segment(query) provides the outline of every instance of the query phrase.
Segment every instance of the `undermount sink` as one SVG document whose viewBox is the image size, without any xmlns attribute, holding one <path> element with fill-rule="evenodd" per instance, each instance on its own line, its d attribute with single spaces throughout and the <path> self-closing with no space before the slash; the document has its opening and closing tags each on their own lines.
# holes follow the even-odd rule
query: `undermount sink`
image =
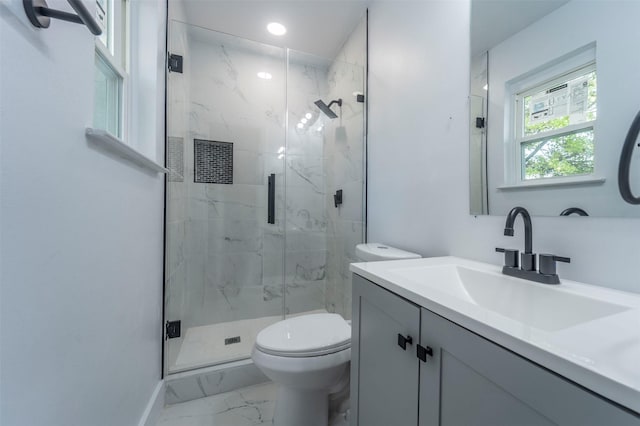
<svg viewBox="0 0 640 426">
<path fill-rule="evenodd" d="M 432 289 L 478 306 L 529 326 L 546 331 L 556 331 L 622 312 L 631 308 L 563 291 L 558 287 L 531 283 L 520 279 L 508 277 L 498 273 L 477 270 L 454 264 L 428 266 L 389 268 L 391 273 L 420 286 L 427 286 Z"/>
</svg>

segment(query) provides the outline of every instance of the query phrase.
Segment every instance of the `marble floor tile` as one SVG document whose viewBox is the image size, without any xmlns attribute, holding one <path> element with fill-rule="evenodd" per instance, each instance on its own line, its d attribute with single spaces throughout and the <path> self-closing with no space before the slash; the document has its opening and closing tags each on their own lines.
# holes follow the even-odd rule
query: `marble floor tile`
<svg viewBox="0 0 640 426">
<path fill-rule="evenodd" d="M 270 382 L 243 388 L 238 390 L 204 398 L 168 406 L 164 408 L 156 426 L 261 426 L 272 425 L 276 394 L 276 385 Z M 348 415 L 334 415 L 330 420 L 330 426 L 348 426 Z"/>
<path fill-rule="evenodd" d="M 272 382 L 244 388 L 234 391 L 165 407 L 156 425 L 161 426 L 250 426 L 271 425 L 275 403 L 275 386 Z"/>
</svg>

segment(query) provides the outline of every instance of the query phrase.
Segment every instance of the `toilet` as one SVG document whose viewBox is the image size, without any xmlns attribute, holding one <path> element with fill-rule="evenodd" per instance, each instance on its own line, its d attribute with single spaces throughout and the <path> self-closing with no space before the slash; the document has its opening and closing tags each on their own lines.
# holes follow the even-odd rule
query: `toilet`
<svg viewBox="0 0 640 426">
<path fill-rule="evenodd" d="M 356 256 L 359 260 L 367 262 L 374 261 L 398 260 L 407 259 L 417 259 L 422 257 L 421 255 L 378 243 L 364 243 L 356 245 Z"/>
<path fill-rule="evenodd" d="M 349 368 L 351 356 L 351 327 L 340 315 L 331 313 L 318 313 L 298 316 L 280 321 L 265 328 L 258 334 L 252 353 L 253 362 L 264 374 L 276 384 L 277 389 L 276 404 L 273 422 L 274 426 L 327 426 L 329 419 L 329 405 L 330 395 L 339 397 L 332 399 L 332 405 L 345 407 L 338 399 L 346 399 L 348 395 L 349 379 Z M 359 244 L 356 248 L 356 256 L 363 261 L 373 261 L 418 258 L 422 256 L 380 244 Z"/>
</svg>

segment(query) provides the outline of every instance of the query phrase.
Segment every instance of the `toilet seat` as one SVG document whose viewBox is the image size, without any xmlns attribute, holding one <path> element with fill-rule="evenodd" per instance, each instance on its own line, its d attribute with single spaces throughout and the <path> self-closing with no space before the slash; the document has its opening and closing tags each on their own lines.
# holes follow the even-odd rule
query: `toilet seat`
<svg viewBox="0 0 640 426">
<path fill-rule="evenodd" d="M 290 357 L 313 357 L 331 354 L 349 349 L 351 341 L 351 328 L 341 316 L 336 314 L 323 313 L 321 314 L 311 314 L 287 319 L 274 324 L 262 330 L 257 336 L 255 347 L 261 352 L 275 356 Z"/>
</svg>

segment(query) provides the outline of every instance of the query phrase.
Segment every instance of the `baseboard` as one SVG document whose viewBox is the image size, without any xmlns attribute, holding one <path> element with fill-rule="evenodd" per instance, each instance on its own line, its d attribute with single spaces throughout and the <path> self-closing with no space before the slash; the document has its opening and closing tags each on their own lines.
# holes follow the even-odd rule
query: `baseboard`
<svg viewBox="0 0 640 426">
<path fill-rule="evenodd" d="M 166 389 L 164 380 L 161 380 L 157 385 L 151 397 L 139 422 L 138 426 L 155 426 L 159 418 L 165 403 L 165 389 Z"/>
</svg>

